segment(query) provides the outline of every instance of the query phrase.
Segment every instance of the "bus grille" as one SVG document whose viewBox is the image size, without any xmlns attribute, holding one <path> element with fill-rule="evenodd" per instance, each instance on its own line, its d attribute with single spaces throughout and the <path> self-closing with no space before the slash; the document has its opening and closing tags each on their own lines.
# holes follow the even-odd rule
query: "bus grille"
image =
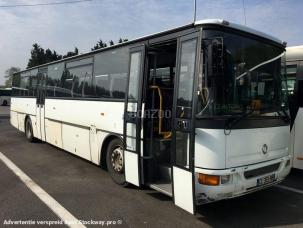
<svg viewBox="0 0 303 228">
<path fill-rule="evenodd" d="M 265 174 L 273 172 L 279 169 L 280 163 L 276 163 L 276 164 L 271 165 L 256 169 L 247 171 L 245 172 L 244 173 L 245 178 L 247 179 L 259 176 Z"/>
</svg>

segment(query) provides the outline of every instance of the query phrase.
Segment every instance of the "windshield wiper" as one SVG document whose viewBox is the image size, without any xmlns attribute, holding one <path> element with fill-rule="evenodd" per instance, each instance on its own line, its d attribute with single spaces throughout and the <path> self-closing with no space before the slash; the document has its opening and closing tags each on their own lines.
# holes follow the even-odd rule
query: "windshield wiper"
<svg viewBox="0 0 303 228">
<path fill-rule="evenodd" d="M 236 118 L 231 117 L 227 119 L 227 123 L 225 127 L 225 132 L 228 131 L 232 130 L 232 127 L 236 124 L 241 120 L 247 117 L 248 117 L 256 111 L 257 110 L 251 110 L 242 114 Z M 286 110 L 282 107 L 281 106 L 281 111 L 276 111 L 281 118 L 286 122 L 289 122 L 290 120 L 290 118 Z M 262 109 L 262 111 L 266 110 L 267 109 Z M 282 114 L 281 112 L 282 110 Z"/>
<path fill-rule="evenodd" d="M 239 122 L 241 120 L 251 115 L 255 110 L 253 110 L 253 109 L 249 111 L 241 114 L 241 115 L 236 118 L 231 117 L 227 119 L 227 123 L 225 127 L 225 130 L 231 130 L 233 126 Z"/>
<path fill-rule="evenodd" d="M 281 106 L 281 110 L 278 111 L 274 110 L 272 111 L 278 114 L 281 119 L 282 119 L 286 122 L 289 122 L 290 121 L 290 117 L 287 112 L 284 108 L 284 107 Z M 259 111 L 263 111 L 263 112 L 267 110 L 270 110 L 274 108 L 273 106 L 265 108 L 264 108 Z"/>
</svg>

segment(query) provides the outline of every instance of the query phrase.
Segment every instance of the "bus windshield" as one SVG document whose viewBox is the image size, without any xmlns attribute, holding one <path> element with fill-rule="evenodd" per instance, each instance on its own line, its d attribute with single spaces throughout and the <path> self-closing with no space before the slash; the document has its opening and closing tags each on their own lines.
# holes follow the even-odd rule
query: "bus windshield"
<svg viewBox="0 0 303 228">
<path fill-rule="evenodd" d="M 287 93 L 285 77 L 285 52 L 284 48 L 253 37 L 250 37 L 227 32 L 212 30 L 204 30 L 202 46 L 201 71 L 199 74 L 198 111 L 198 117 L 230 116 L 237 115 L 242 115 L 245 113 L 252 113 L 253 116 L 257 115 L 276 116 L 279 111 L 286 109 Z"/>
</svg>

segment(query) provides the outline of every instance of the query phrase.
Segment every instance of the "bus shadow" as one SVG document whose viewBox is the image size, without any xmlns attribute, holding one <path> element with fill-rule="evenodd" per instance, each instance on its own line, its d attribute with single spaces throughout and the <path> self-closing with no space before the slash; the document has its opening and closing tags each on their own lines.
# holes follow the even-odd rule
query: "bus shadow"
<svg viewBox="0 0 303 228">
<path fill-rule="evenodd" d="M 158 192 L 151 192 L 146 194 L 148 194 L 148 195 L 158 200 L 163 201 L 172 201 L 172 198 L 162 193 Z"/>
<path fill-rule="evenodd" d="M 302 183 L 303 175 L 303 170 L 295 169 L 293 168 L 291 172 L 288 177 L 284 180 L 282 185 L 285 185 L 283 186 L 294 188 L 298 190 L 303 191 L 303 181 Z"/>
<path fill-rule="evenodd" d="M 303 207 L 303 199 L 302 195 L 274 187 L 272 188 L 237 198 L 221 201 L 215 203 L 203 205 L 197 207 L 197 218 L 203 222 L 213 227 L 254 227 L 283 226 L 303 223 L 302 209 Z"/>
</svg>

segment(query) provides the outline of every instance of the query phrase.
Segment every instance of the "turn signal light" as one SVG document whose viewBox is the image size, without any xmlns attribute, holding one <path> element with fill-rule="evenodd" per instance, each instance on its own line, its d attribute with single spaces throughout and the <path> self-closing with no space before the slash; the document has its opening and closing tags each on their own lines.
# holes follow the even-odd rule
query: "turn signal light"
<svg viewBox="0 0 303 228">
<path fill-rule="evenodd" d="M 211 175 L 203 174 L 199 173 L 198 180 L 199 183 L 204 185 L 208 185 L 215 186 L 219 185 L 220 179 L 220 177 L 215 175 Z"/>
</svg>

